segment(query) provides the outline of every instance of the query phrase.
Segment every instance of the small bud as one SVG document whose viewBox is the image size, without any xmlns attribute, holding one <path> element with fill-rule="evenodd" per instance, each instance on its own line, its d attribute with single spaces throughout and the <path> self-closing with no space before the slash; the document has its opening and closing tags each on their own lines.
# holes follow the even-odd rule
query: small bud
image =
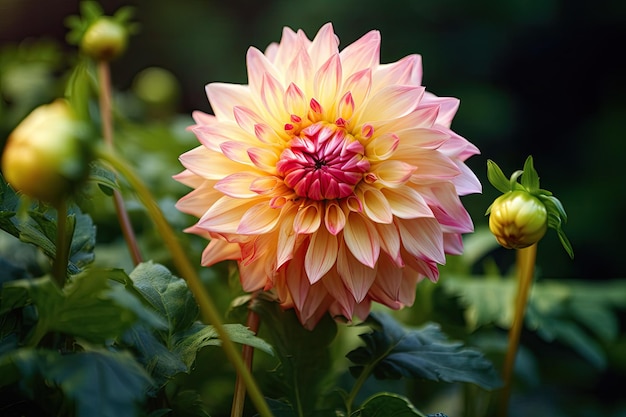
<svg viewBox="0 0 626 417">
<path fill-rule="evenodd" d="M 525 191 L 520 190 L 516 191 L 510 191 L 502 195 L 495 200 L 490 209 L 489 227 L 499 244 L 510 249 L 520 249 L 531 245 L 537 242 L 545 235 L 548 226 L 546 206 L 538 198 Z"/>
<path fill-rule="evenodd" d="M 9 184 L 18 191 L 33 198 L 54 204 L 69 196 L 74 189 L 88 174 L 90 161 L 88 148 L 83 138 L 83 126 L 74 116 L 68 102 L 61 98 L 50 104 L 40 106 L 30 113 L 15 129 L 10 135 L 4 149 L 1 162 L 3 175 Z"/>
<path fill-rule="evenodd" d="M 113 19 L 105 16 L 101 16 L 88 27 L 80 43 L 81 50 L 89 56 L 99 61 L 110 61 L 116 58 L 124 52 L 127 46 L 128 40 L 128 31 L 124 26 Z"/>
</svg>

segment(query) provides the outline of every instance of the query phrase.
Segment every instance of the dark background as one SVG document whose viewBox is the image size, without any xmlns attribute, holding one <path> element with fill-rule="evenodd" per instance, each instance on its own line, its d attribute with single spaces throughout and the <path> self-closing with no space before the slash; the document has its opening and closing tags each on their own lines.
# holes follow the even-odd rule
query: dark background
<svg viewBox="0 0 626 417">
<path fill-rule="evenodd" d="M 577 257 L 571 262 L 552 231 L 540 244 L 538 264 L 544 277 L 601 279 L 623 277 L 622 265 L 626 202 L 624 188 L 626 93 L 624 54 L 626 34 L 626 1 L 526 0 L 497 0 L 475 1 L 449 0 L 279 0 L 265 1 L 243 0 L 215 1 L 190 0 L 102 1 L 106 14 L 113 14 L 121 5 L 133 5 L 142 30 L 133 37 L 127 54 L 112 65 L 115 88 L 128 89 L 135 74 L 148 66 L 162 66 L 178 77 L 182 91 L 179 111 L 185 115 L 196 109 L 210 111 L 203 85 L 215 81 L 246 83 L 245 52 L 252 45 L 264 50 L 269 43 L 280 39 L 282 27 L 303 28 L 310 39 L 325 22 L 332 21 L 343 48 L 373 28 L 382 31 L 382 62 L 392 62 L 412 53 L 423 54 L 425 87 L 436 95 L 460 97 L 462 104 L 452 127 L 479 147 L 483 153 L 468 161 L 483 183 L 484 195 L 463 198 L 478 228 L 486 225 L 485 210 L 497 193 L 486 179 L 486 159 L 494 159 L 507 175 L 522 167 L 527 155 L 532 154 L 543 185 L 562 200 L 570 219 L 565 227 Z M 0 0 L 0 46 L 30 38 L 48 37 L 62 42 L 67 31 L 63 23 L 65 16 L 78 13 L 78 2 L 63 0 Z M 496 253 L 507 262 L 511 253 Z"/>
</svg>

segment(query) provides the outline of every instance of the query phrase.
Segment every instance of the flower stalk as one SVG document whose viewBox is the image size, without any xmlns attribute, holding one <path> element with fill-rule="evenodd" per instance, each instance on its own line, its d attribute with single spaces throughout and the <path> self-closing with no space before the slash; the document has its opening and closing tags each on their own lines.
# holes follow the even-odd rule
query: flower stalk
<svg viewBox="0 0 626 417">
<path fill-rule="evenodd" d="M 232 408 L 231 409 L 231 417 L 242 417 L 243 415 L 246 390 L 246 385 L 241 375 L 237 374 Z M 249 307 L 246 325 L 254 334 L 257 334 L 260 326 L 260 318 L 258 314 Z M 242 358 L 248 370 L 252 373 L 252 367 L 254 351 L 254 347 L 247 345 L 243 345 L 242 350 Z"/>
<path fill-rule="evenodd" d="M 112 115 L 111 84 L 110 69 L 109 62 L 101 59 L 98 63 L 98 75 L 100 94 L 99 98 L 102 132 L 105 144 L 111 149 L 113 148 L 113 128 Z M 121 194 L 119 190 L 113 189 L 113 197 L 115 208 L 120 226 L 132 260 L 135 266 L 142 262 L 142 257 L 132 225 Z"/>
<path fill-rule="evenodd" d="M 172 256 L 175 265 L 182 277 L 184 277 L 198 305 L 204 320 L 214 326 L 222 342 L 222 346 L 226 355 L 243 381 L 251 399 L 261 417 L 273 416 L 253 377 L 234 344 L 230 339 L 221 321 L 219 314 L 211 297 L 205 289 L 200 279 L 166 219 L 146 186 L 134 172 L 132 168 L 110 150 L 100 148 L 98 154 L 101 159 L 107 162 L 124 177 L 142 202 L 169 250 Z"/>
<path fill-rule="evenodd" d="M 500 411 L 499 416 L 506 417 L 508 413 L 508 408 L 511 390 L 513 369 L 523 326 L 525 312 L 533 281 L 537 248 L 536 243 L 528 247 L 516 250 L 516 255 L 518 282 L 518 286 L 515 301 L 515 306 L 513 322 L 509 332 L 509 341 L 503 367 L 503 376 L 504 386 L 501 394 Z"/>
</svg>

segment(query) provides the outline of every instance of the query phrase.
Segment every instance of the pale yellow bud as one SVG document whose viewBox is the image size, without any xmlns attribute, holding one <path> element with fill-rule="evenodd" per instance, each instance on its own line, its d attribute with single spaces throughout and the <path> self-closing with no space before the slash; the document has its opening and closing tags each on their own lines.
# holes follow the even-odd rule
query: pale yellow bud
<svg viewBox="0 0 626 417">
<path fill-rule="evenodd" d="M 507 248 L 514 249 L 520 249 L 531 245 L 537 242 L 545 235 L 547 228 L 547 211 L 545 205 L 536 197 L 525 191 L 517 190 L 505 193 L 496 199 L 490 209 L 489 228 L 496 238 L 499 244 Z"/>
</svg>

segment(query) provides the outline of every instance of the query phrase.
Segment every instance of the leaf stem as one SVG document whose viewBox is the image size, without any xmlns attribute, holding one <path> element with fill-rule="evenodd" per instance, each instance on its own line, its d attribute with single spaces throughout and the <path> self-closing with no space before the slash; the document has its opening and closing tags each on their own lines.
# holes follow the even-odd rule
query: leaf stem
<svg viewBox="0 0 626 417">
<path fill-rule="evenodd" d="M 52 271 L 53 277 L 59 288 L 63 288 L 67 277 L 67 269 L 69 258 L 69 253 L 70 239 L 68 239 L 67 226 L 67 202 L 62 200 L 55 206 L 57 213 L 56 248 L 56 254 L 53 263 Z"/>
<path fill-rule="evenodd" d="M 102 60 L 98 62 L 98 76 L 100 93 L 99 97 L 100 111 L 103 138 L 106 145 L 109 149 L 113 150 L 113 132 L 112 111 L 110 66 L 107 61 Z M 135 266 L 142 262 L 142 257 L 132 225 L 125 207 L 123 198 L 119 190 L 113 189 L 113 195 L 114 203 L 119 223 L 132 260 Z"/>
<path fill-rule="evenodd" d="M 501 395 L 499 417 L 506 417 L 508 413 L 509 400 L 511 393 L 512 377 L 515 359 L 519 345 L 520 337 L 523 324 L 525 311 L 529 295 L 533 280 L 537 248 L 536 243 L 528 247 L 517 250 L 516 257 L 518 276 L 518 288 L 515 303 L 515 308 L 513 322 L 509 332 L 509 343 L 504 362 L 503 373 L 504 386 Z"/>
<path fill-rule="evenodd" d="M 352 407 L 355 399 L 363 385 L 368 378 L 378 362 L 378 360 L 365 366 L 357 379 L 350 392 L 345 402 L 346 408 L 346 416 L 350 416 L 352 411 Z"/>
<path fill-rule="evenodd" d="M 123 175 L 143 203 L 149 215 L 171 253 L 174 262 L 181 276 L 185 278 L 190 289 L 193 294 L 203 316 L 204 320 L 212 324 L 220 337 L 225 354 L 243 380 L 249 393 L 250 397 L 260 416 L 265 417 L 270 417 L 272 414 L 254 379 L 243 361 L 241 356 L 226 332 L 214 303 L 209 293 L 205 289 L 200 279 L 173 231 L 148 189 L 132 169 L 120 158 L 111 152 L 100 149 L 97 156 L 107 162 L 122 175 Z"/>
<path fill-rule="evenodd" d="M 243 415 L 246 391 L 246 386 L 240 374 L 238 373 L 236 378 L 234 396 L 231 411 L 231 417 L 242 417 Z M 258 314 L 249 307 L 246 325 L 256 336 L 260 326 L 260 318 Z M 252 373 L 252 366 L 254 350 L 254 347 L 244 344 L 242 348 L 242 358 L 248 370 Z"/>
</svg>

